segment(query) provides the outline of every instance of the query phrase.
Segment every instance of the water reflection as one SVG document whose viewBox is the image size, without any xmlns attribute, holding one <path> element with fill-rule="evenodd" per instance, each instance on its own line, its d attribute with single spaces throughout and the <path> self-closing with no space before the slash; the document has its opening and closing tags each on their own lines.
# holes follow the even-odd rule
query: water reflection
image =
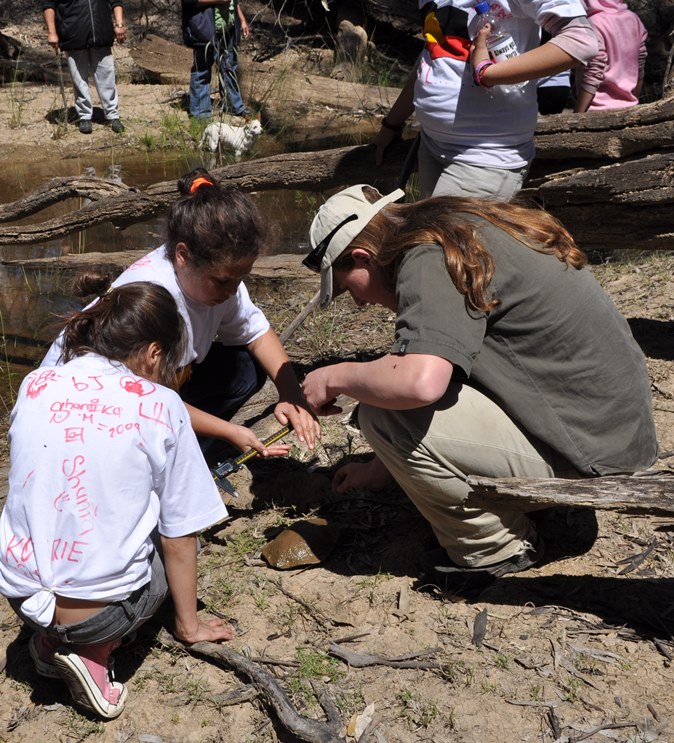
<svg viewBox="0 0 674 743">
<path fill-rule="evenodd" d="M 59 271 L 58 266 L 36 269 L 0 264 L 0 403 L 10 408 L 14 389 L 23 377 L 42 357 L 46 346 L 53 338 L 55 321 L 80 305 L 69 296 L 69 281 Z M 142 190 L 159 181 L 176 181 L 184 173 L 200 165 L 214 166 L 203 162 L 203 153 L 156 153 L 119 156 L 114 149 L 85 157 L 18 164 L 4 164 L 0 172 L 0 203 L 16 201 L 53 178 L 83 175 L 108 178 Z M 162 244 L 163 218 L 159 217 L 121 230 L 105 224 L 50 242 L 0 248 L 1 261 L 54 257 L 70 253 L 111 252 L 131 250 L 149 251 Z M 265 252 L 269 254 L 305 252 L 308 223 L 321 199 L 319 195 L 294 191 L 274 191 L 254 194 L 269 229 L 269 238 Z M 32 223 L 61 215 L 85 205 L 89 200 L 79 198 L 67 200 L 17 223 Z"/>
</svg>

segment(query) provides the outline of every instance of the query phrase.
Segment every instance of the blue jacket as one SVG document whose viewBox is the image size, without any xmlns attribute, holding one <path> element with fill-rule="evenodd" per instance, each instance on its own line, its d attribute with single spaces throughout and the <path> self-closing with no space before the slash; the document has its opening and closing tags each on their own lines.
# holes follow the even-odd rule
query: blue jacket
<svg viewBox="0 0 674 743">
<path fill-rule="evenodd" d="M 181 0 L 182 18 L 182 32 L 185 45 L 192 48 L 206 45 L 212 42 L 216 34 L 215 21 L 215 5 L 208 5 L 200 6 L 196 4 L 196 0 Z M 238 4 L 235 0 L 234 7 L 234 24 L 235 43 L 238 43 L 241 25 L 237 11 Z M 221 5 L 229 5 L 225 0 Z"/>
<path fill-rule="evenodd" d="M 213 41 L 215 34 L 215 5 L 198 6 L 194 0 L 181 0 L 182 18 L 182 28 L 183 40 L 186 46 L 191 47 L 205 46 Z"/>
</svg>

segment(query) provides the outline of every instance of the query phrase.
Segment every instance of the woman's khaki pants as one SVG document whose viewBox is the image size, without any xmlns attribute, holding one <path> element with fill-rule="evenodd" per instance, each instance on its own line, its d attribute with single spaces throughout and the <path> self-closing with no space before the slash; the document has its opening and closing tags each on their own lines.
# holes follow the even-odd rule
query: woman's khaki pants
<svg viewBox="0 0 674 743">
<path fill-rule="evenodd" d="M 441 400 L 433 405 L 407 411 L 386 410 L 361 404 L 359 418 L 361 428 L 371 447 L 432 528 L 441 546 L 445 548 L 451 560 L 462 566 L 484 567 L 518 555 L 536 541 L 536 530 L 529 518 L 521 512 L 505 510 L 501 507 L 488 511 L 461 505 L 473 488 L 465 482 L 468 475 L 492 477 L 545 478 L 563 472 L 568 476 L 569 465 L 549 447 L 525 433 L 498 406 L 482 393 L 466 385 L 451 384 Z"/>
</svg>

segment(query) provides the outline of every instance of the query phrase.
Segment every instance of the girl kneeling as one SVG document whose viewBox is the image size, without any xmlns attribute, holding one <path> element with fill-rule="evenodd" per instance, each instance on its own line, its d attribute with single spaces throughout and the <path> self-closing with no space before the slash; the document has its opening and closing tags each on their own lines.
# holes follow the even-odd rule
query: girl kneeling
<svg viewBox="0 0 674 743">
<path fill-rule="evenodd" d="M 122 640 L 157 611 L 170 589 L 175 607 L 175 638 L 187 643 L 232 639 L 233 629 L 218 619 L 199 620 L 196 609 L 196 533 L 228 516 L 202 456 L 185 407 L 173 388 L 186 343 L 185 325 L 168 290 L 152 283 L 131 283 L 108 292 L 96 304 L 72 316 L 63 331 L 62 365 L 36 369 L 23 380 L 10 421 L 10 466 L 8 499 L 0 520 L 0 590 L 23 621 L 35 631 L 28 645 L 39 675 L 66 680 L 75 702 L 106 720 L 120 715 L 128 695 L 125 686 L 109 677 L 109 656 Z"/>
</svg>

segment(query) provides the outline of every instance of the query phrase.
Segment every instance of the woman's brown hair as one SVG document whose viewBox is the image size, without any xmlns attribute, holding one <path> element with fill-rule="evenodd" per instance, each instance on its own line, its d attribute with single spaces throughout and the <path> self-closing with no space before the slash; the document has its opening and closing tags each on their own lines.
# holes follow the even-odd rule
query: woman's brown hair
<svg viewBox="0 0 674 743">
<path fill-rule="evenodd" d="M 576 245 L 572 237 L 559 221 L 543 210 L 526 208 L 512 204 L 475 199 L 443 196 L 426 199 L 408 204 L 391 204 L 375 215 L 349 246 L 348 252 L 335 262 L 335 269 L 349 265 L 351 251 L 355 248 L 362 248 L 374 255 L 378 264 L 383 268 L 390 286 L 394 288 L 399 265 L 405 251 L 423 244 L 439 244 L 443 249 L 448 272 L 458 291 L 465 295 L 470 305 L 479 311 L 489 311 L 498 306 L 500 300 L 488 291 L 495 270 L 492 256 L 479 237 L 477 226 L 473 220 L 465 219 L 466 214 L 481 217 L 509 234 L 525 246 L 540 253 L 552 255 L 568 266 L 579 269 L 587 263 L 587 257 Z M 380 196 L 375 189 L 364 189 L 368 201 L 375 201 Z"/>
<path fill-rule="evenodd" d="M 135 282 L 111 289 L 93 304 L 67 318 L 63 331 L 61 361 L 65 363 L 87 353 L 94 353 L 133 368 L 151 342 L 157 342 L 162 350 L 158 374 L 159 383 L 177 390 L 179 372 L 187 342 L 186 327 L 172 295 L 160 285 L 142 282 Z M 86 285 L 87 290 L 93 289 L 97 277 L 86 277 L 80 281 L 80 291 Z M 99 287 L 105 280 L 99 277 Z"/>
</svg>

